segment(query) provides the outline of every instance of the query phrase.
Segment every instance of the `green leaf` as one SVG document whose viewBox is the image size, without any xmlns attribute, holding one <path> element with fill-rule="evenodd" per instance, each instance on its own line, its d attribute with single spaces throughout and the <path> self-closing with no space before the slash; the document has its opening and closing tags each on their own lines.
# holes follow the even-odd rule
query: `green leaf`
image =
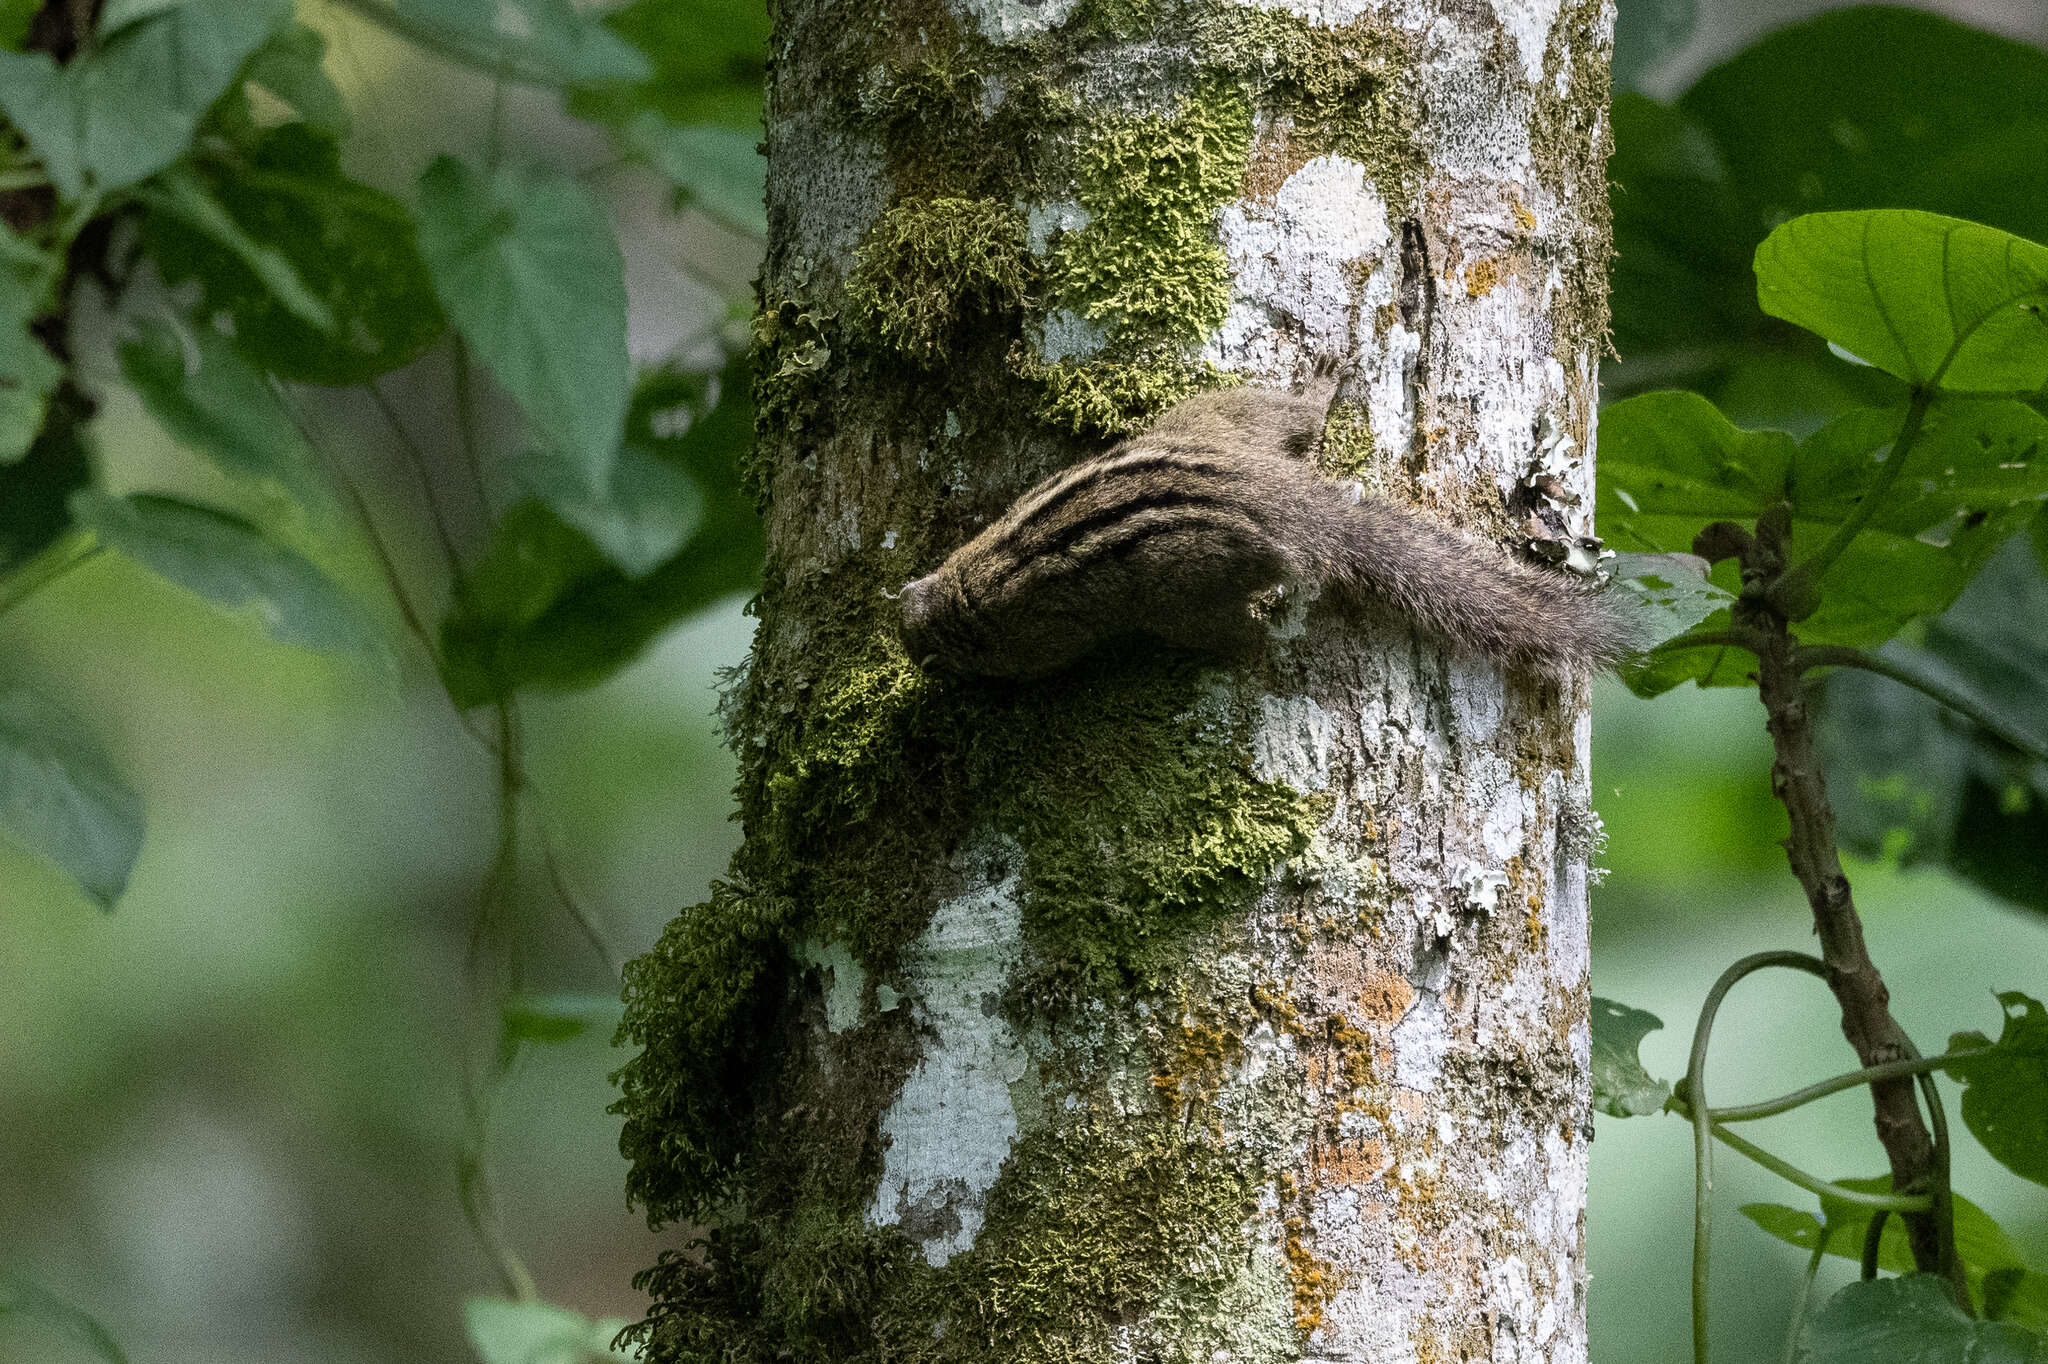
<svg viewBox="0 0 2048 1364">
<path fill-rule="evenodd" d="M 1934 1275 L 1914 1274 L 1903 1277 L 1852 1283 L 1838 1292 L 1814 1314 L 1805 1331 L 1808 1364 L 2048 1364 L 2048 1339 L 2012 1324 L 1972 1320 L 1954 1304 L 1943 1281 Z"/>
<path fill-rule="evenodd" d="M 1661 1020 L 1650 1013 L 1595 996 L 1591 1002 L 1591 1068 L 1594 1108 L 1615 1117 L 1647 1115 L 1662 1111 L 1672 1091 L 1669 1084 L 1650 1076 L 1640 1063 L 1637 1050 L 1644 1036 L 1663 1027 Z"/>
<path fill-rule="evenodd" d="M 442 628 L 443 680 L 458 705 L 478 706 L 525 686 L 578 687 L 601 681 L 633 658 L 662 630 L 720 598 L 756 585 L 764 551 L 761 527 L 751 498 L 739 485 L 737 462 L 753 435 L 748 357 L 735 355 L 719 378 L 716 402 L 707 406 L 703 375 L 660 370 L 641 380 L 628 416 L 624 444 L 643 450 L 686 476 L 701 498 L 702 517 L 677 552 L 642 577 L 614 566 L 587 536 L 533 499 L 514 506 L 502 520 L 472 582 L 472 605 L 447 619 Z M 676 433 L 677 418 L 688 418 L 688 427 Z"/>
<path fill-rule="evenodd" d="M 309 648 L 381 656 L 385 647 L 342 590 L 302 556 L 267 539 L 256 525 L 226 511 L 155 494 L 138 494 L 118 499 L 89 489 L 72 496 L 72 509 L 79 523 L 93 531 L 106 546 L 126 554 L 167 579 L 231 611 L 250 616 L 275 639 Z"/>
<path fill-rule="evenodd" d="M 349 120 L 344 97 L 324 71 L 326 39 L 320 31 L 295 20 L 276 31 L 250 59 L 244 71 L 247 81 L 264 89 L 294 111 L 300 119 L 317 130 L 340 136 L 348 131 Z"/>
<path fill-rule="evenodd" d="M 31 331 L 29 325 L 44 313 L 59 265 L 0 223 L 0 466 L 21 459 L 42 427 L 48 398 L 63 375 L 63 368 Z"/>
<path fill-rule="evenodd" d="M 302 434 L 262 374 L 241 355 L 232 342 L 203 325 L 184 333 L 164 323 L 143 323 L 136 338 L 120 346 L 121 369 L 153 415 L 177 440 L 205 455 L 227 473 L 270 486 L 323 521 L 334 513 L 335 498 Z"/>
<path fill-rule="evenodd" d="M 121 778 L 111 760 L 75 716 L 56 703 L 20 686 L 0 687 L 0 829 L 63 870 L 103 910 L 111 910 L 125 888 L 143 839 L 142 801 Z M 5 1305 L 11 1280 L 0 1280 L 0 1307 Z"/>
<path fill-rule="evenodd" d="M 1966 1124 L 1993 1157 L 2019 1176 L 2048 1186 L 2048 1011 L 2041 1002 L 2018 992 L 2003 992 L 1997 996 L 2005 1014 L 2002 1035 L 1995 1046 L 1949 1066 L 1950 1073 L 1966 1086 L 1961 1108 Z M 1972 1040 L 1961 1036 L 1952 1041 L 1952 1048 Z"/>
<path fill-rule="evenodd" d="M 604 15 L 604 25 L 638 50 L 651 63 L 651 77 L 636 84 L 583 89 L 572 92 L 568 105 L 572 114 L 621 127 L 642 110 L 653 109 L 671 124 L 714 122 L 735 128 L 759 128 L 769 31 L 768 9 L 754 0 L 697 0 L 686 7 L 669 0 L 634 0 Z"/>
<path fill-rule="evenodd" d="M 530 167 L 508 165 L 485 177 L 453 158 L 441 157 L 421 177 L 421 246 L 437 293 L 450 318 L 542 436 L 572 462 L 588 487 L 600 495 L 607 488 L 629 395 L 622 257 L 604 215 L 581 187 L 567 178 Z"/>
<path fill-rule="evenodd" d="M 277 249 L 251 238 L 188 168 L 174 166 L 167 169 L 140 196 L 153 209 L 173 215 L 232 254 L 251 272 L 281 307 L 305 324 L 324 332 L 334 331 L 336 319 L 322 300 L 315 296 L 290 259 Z"/>
<path fill-rule="evenodd" d="M 643 80 L 652 73 L 650 63 L 639 51 L 568 0 L 397 0 L 396 14 L 486 67 L 507 67 L 526 79 L 563 86 Z"/>
<path fill-rule="evenodd" d="M 1994 1286 L 2002 1298 L 2000 1305 L 2008 1309 L 2017 1301 L 2029 1310 L 2039 1286 L 2048 1285 L 2024 1260 L 2000 1225 L 1976 1203 L 1956 1193 L 1952 1197 L 1956 1244 L 1976 1303 L 1989 1307 Z M 1746 1204 L 1740 1210 L 1769 1235 L 1810 1252 L 1826 1234 L 1828 1253 L 1852 1261 L 1860 1260 L 1874 1210 L 1830 1196 L 1822 1199 L 1822 1216 L 1773 1204 Z M 1901 1219 L 1890 1217 L 1880 1235 L 1878 1266 L 1901 1275 L 1914 1271 L 1914 1260 Z M 1842 1178 L 1833 1182 L 1862 1192 L 1891 1193 L 1893 1188 L 1888 1176 Z"/>
<path fill-rule="evenodd" d="M 1874 366 L 1914 385 L 1934 385 L 1958 392 L 2031 394 L 2048 386 L 2048 247 L 1978 224 L 1914 210 L 1883 209 L 1811 214 L 1783 223 L 1756 249 L 1759 304 L 1766 312 L 1805 327 Z"/>
<path fill-rule="evenodd" d="M 1694 393 L 1651 393 L 1612 404 L 1602 413 L 1598 519 L 1603 532 L 1618 547 L 1646 552 L 1687 552 L 1704 526 L 1716 521 L 1750 521 L 1780 501 L 1792 506 L 1794 558 L 1811 554 L 1849 516 L 1878 471 L 1902 420 L 1901 413 L 1857 408 L 1800 443 L 1780 431 L 1741 431 Z M 2018 402 L 1956 399 L 1936 403 L 1891 497 L 1826 578 L 1820 608 L 1799 627 L 1805 643 L 1880 644 L 1912 619 L 1946 610 L 2000 543 L 2026 524 L 2048 492 L 2048 420 Z M 1743 684 L 1754 662 L 1741 650 L 1686 650 L 1654 654 L 1629 683 L 1647 695 L 1692 678 L 1708 685 Z M 1709 581 L 1732 594 L 1740 589 L 1737 565 L 1726 560 L 1713 568 Z M 1718 611 L 1700 623 L 1707 630 L 1727 624 Z"/>
<path fill-rule="evenodd" d="M 1631 637 L 1638 647 L 1646 648 L 1679 635 L 1731 606 L 1734 596 L 1706 578 L 1707 563 L 1689 554 L 1653 554 L 1622 553 L 1615 555 L 1613 570 L 1619 599 L 1638 603 L 1630 618 Z"/>
<path fill-rule="evenodd" d="M 0 463 L 0 582 L 50 548 L 71 527 L 70 496 L 91 482 L 92 468 L 77 420 L 56 420 L 34 441 L 25 457 L 14 464 Z"/>
<path fill-rule="evenodd" d="M 307 324 L 240 256 L 176 218 L 153 213 L 146 226 L 146 241 L 167 283 L 200 282 L 206 313 L 223 312 L 231 318 L 238 348 L 262 368 L 286 378 L 315 384 L 354 385 L 410 362 L 441 336 L 444 324 L 408 209 L 396 199 L 342 175 L 335 138 L 305 124 L 286 124 L 264 135 L 246 164 L 206 161 L 198 169 L 213 194 L 245 236 L 282 258 L 337 322 L 331 331 Z"/>
<path fill-rule="evenodd" d="M 45 54 L 0 51 L 0 108 L 37 154 L 61 194 L 69 201 L 126 187 L 166 167 L 183 153 L 206 111 L 227 88 L 246 60 L 291 13 L 291 0 L 184 0 L 115 27 L 100 47 L 60 68 Z"/>
<path fill-rule="evenodd" d="M 520 460 L 510 469 L 510 480 L 517 489 L 542 501 L 564 522 L 582 532 L 629 578 L 643 578 L 676 552 L 695 529 L 703 514 L 703 496 L 687 473 L 640 444 L 628 442 L 621 446 L 605 497 L 592 497 L 577 475 L 560 460 L 537 454 Z"/>
<path fill-rule="evenodd" d="M 674 125 L 653 109 L 636 115 L 619 135 L 623 146 L 674 184 L 683 200 L 732 227 L 764 239 L 768 233 L 765 206 L 766 161 L 757 148 L 758 138 L 752 133 L 712 124 Z"/>
<path fill-rule="evenodd" d="M 34 17 L 42 7 L 42 0 L 0 0 L 0 50 L 21 51 L 29 36 Z"/>
<path fill-rule="evenodd" d="M 484 1364 L 587 1364 L 592 1361 L 634 1358 L 611 1349 L 611 1341 L 627 1323 L 623 1319 L 591 1320 L 571 1310 L 544 1303 L 474 1297 L 464 1304 L 465 1327 L 469 1340 Z"/>
<path fill-rule="evenodd" d="M 517 994 L 506 999 L 501 1010 L 501 1047 L 524 1042 L 551 1043 L 571 1040 L 595 1029 L 608 1035 L 615 1030 L 623 1014 L 623 1005 L 618 996 L 568 993 Z"/>
<path fill-rule="evenodd" d="M 12 1314 L 40 1321 L 82 1346 L 109 1364 L 127 1364 L 126 1356 L 107 1328 L 89 1314 L 52 1294 L 31 1281 L 14 1274 L 0 1274 L 0 1318 Z"/>
<path fill-rule="evenodd" d="M 1995 736 L 1923 693 L 1867 672 L 1842 668 L 1827 676 L 1817 728 L 1840 839 L 1864 857 L 1895 857 L 1903 866 L 1938 864 L 2015 903 L 2048 913 L 2048 765 L 2028 760 Z M 1885 660 L 1970 698 L 2002 729 L 2048 747 L 2048 643 L 2038 630 L 2013 629 L 2014 622 L 2048 620 L 2048 570 L 2023 537 L 2014 537 L 1983 569 L 1947 613 L 1929 623 L 1917 645 L 1895 640 L 1881 651 Z"/>
<path fill-rule="evenodd" d="M 1905 207 L 1953 213 L 2028 236 L 2048 236 L 2048 208 L 2037 193 L 2024 216 L 2006 221 L 1983 211 L 1991 206 L 1943 187 L 1957 160 L 2002 131 L 2039 124 L 2048 116 L 2048 52 L 1924 11 L 1867 5 L 1838 11 L 1769 34 L 1703 75 L 1679 102 L 1687 115 L 1706 131 L 1725 162 L 1729 187 L 1744 207 L 1745 235 L 1751 242 L 1790 216 L 1822 209 Z M 2004 161 L 1999 173 L 2017 191 L 2029 177 L 2013 172 L 2026 161 Z"/>
</svg>

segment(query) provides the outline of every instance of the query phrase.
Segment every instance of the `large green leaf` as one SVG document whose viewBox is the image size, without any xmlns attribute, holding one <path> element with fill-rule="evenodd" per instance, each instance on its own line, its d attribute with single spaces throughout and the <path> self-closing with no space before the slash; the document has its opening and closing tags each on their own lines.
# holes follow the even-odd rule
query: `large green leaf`
<svg viewBox="0 0 2048 1364">
<path fill-rule="evenodd" d="M 441 157 L 421 177 L 421 245 L 438 295 L 452 321 L 550 446 L 572 462 L 588 488 L 601 495 L 607 487 L 631 388 L 625 334 L 626 308 L 622 258 L 605 216 L 580 185 L 565 177 L 514 163 L 485 177 L 457 159 Z"/>
<path fill-rule="evenodd" d="M 582 532 L 608 559 L 629 577 L 642 578 L 672 556 L 691 535 L 703 515 L 703 495 L 688 473 L 637 442 L 622 444 L 605 496 L 593 497 L 571 470 L 558 459 L 535 455 L 517 462 L 511 470 L 512 485 L 546 505 L 562 521 Z"/>
<path fill-rule="evenodd" d="M 1767 312 L 1810 330 L 1868 363 L 1914 385 L 1935 385 L 1955 392 L 2033 394 L 2048 386 L 2048 247 L 1980 224 L 1915 210 L 1879 209 L 1809 214 L 1782 224 L 1758 247 L 1755 260 L 1759 305 Z"/>
<path fill-rule="evenodd" d="M 100 908 L 111 910 L 125 888 L 143 838 L 143 806 L 86 728 L 62 706 L 22 686 L 0 687 L 0 829 L 62 869 Z"/>
<path fill-rule="evenodd" d="M 44 313 L 60 264 L 13 233 L 4 223 L 0 223 L 0 466 L 21 459 L 41 429 L 48 398 L 62 376 L 62 367 L 31 331 L 31 324 Z"/>
<path fill-rule="evenodd" d="M 1848 518 L 1877 472 L 1904 417 L 1898 412 L 1856 408 L 1801 443 L 1778 431 L 1742 431 L 1695 393 L 1651 393 L 1610 405 L 1602 414 L 1598 520 L 1604 535 L 1621 549 L 1651 553 L 1688 552 L 1697 533 L 1715 520 L 1750 521 L 1780 501 L 1792 507 L 1794 557 L 1810 555 Z M 1819 608 L 1799 626 L 1802 641 L 1862 646 L 1882 643 L 1912 619 L 1946 610 L 2000 543 L 2027 523 L 2048 491 L 2048 421 L 2020 402 L 1952 399 L 1935 405 L 1892 495 L 1825 578 Z M 1753 663 L 1738 650 L 1692 650 L 1659 654 L 1629 680 L 1641 693 L 1654 694 L 1689 678 L 1716 686 L 1743 682 Z M 1741 588 L 1736 564 L 1724 560 L 1712 570 L 1711 582 L 1732 594 Z M 1726 625 L 1723 611 L 1702 621 L 1703 630 Z"/>
<path fill-rule="evenodd" d="M 1917 645 L 1895 640 L 1882 651 L 1887 662 L 1968 699 L 1994 722 L 1997 734 L 1892 679 L 1845 668 L 1827 677 L 1818 731 L 1841 840 L 1862 856 L 1894 856 L 1905 865 L 1938 864 L 2013 902 L 2048 913 L 2048 766 L 2016 753 L 1997 733 L 2048 748 L 2048 639 L 2039 624 L 2048 620 L 2048 570 L 2024 537 L 2015 537 L 1989 562 L 1949 610 L 1929 624 Z"/>
<path fill-rule="evenodd" d="M 1975 201 L 1942 200 L 1940 183 L 1957 158 L 1973 156 L 1984 139 L 2048 120 L 2048 52 L 1920 10 L 1863 5 L 1833 12 L 1768 35 L 1703 75 L 1678 103 L 1705 132 L 1724 158 L 1729 188 L 1744 207 L 1746 235 L 1753 241 L 1790 216 L 1826 209 L 1910 207 L 1955 213 L 2025 235 L 2048 236 L 2048 205 L 2037 196 L 2022 218 L 1996 218 Z M 2002 175 L 2017 188 L 2032 177 L 2016 172 L 2026 162 L 2005 162 Z"/>
<path fill-rule="evenodd" d="M 93 469 L 76 420 L 53 421 L 19 462 L 0 465 L 0 582 L 52 546 L 72 524 L 68 501 L 74 492 L 90 484 Z"/>
<path fill-rule="evenodd" d="M 1618 0 L 1615 24 L 1612 71 L 1615 88 L 1625 90 L 1641 89 L 1657 70 L 1684 48 L 1696 27 L 1698 15 L 1696 0 Z"/>
<path fill-rule="evenodd" d="M 476 1297 L 464 1303 L 464 1322 L 470 1342 L 484 1364 L 591 1364 L 595 1361 L 628 1360 L 635 1356 L 612 1351 L 611 1341 L 627 1323 L 622 1319 L 593 1321 L 573 1311 L 538 1301 L 517 1301 Z"/>
<path fill-rule="evenodd" d="M 291 0 L 181 0 L 127 23 L 114 16 L 111 33 L 98 48 L 59 68 L 46 54 L 0 51 L 0 108 L 35 151 L 57 188 L 68 200 L 118 189 L 144 179 L 180 157 L 209 107 L 225 91 L 245 61 L 292 13 Z"/>
<path fill-rule="evenodd" d="M 93 531 L 107 547 L 120 551 L 169 580 L 229 610 L 251 617 L 276 639 L 310 648 L 380 656 L 385 646 L 341 588 L 300 555 L 266 538 L 259 528 L 243 518 L 218 509 L 155 494 L 136 494 L 120 499 L 90 490 L 73 495 L 72 506 L 79 523 Z"/>
<path fill-rule="evenodd" d="M 355 385 L 413 360 L 441 335 L 444 323 L 408 210 L 399 200 L 344 176 L 333 136 L 304 124 L 286 124 L 263 136 L 246 162 L 207 160 L 198 169 L 216 199 L 247 239 L 276 254 L 336 321 L 332 330 L 312 325 L 235 251 L 174 215 L 153 212 L 147 226 L 150 251 L 168 283 L 200 282 L 207 312 L 224 312 L 232 319 L 238 348 L 260 366 L 286 378 L 326 385 Z"/>
<path fill-rule="evenodd" d="M 1591 1071 L 1594 1108 L 1617 1118 L 1660 1113 L 1671 1095 L 1671 1085 L 1649 1075 L 1640 1062 L 1638 1051 L 1642 1038 L 1665 1025 L 1656 1015 L 1595 996 L 1591 1002 Z"/>
<path fill-rule="evenodd" d="M 572 92 L 569 106 L 574 113 L 621 127 L 643 110 L 653 110 L 672 125 L 712 122 L 752 130 L 759 127 L 769 32 L 769 10 L 755 0 L 697 0 L 686 7 L 669 0 L 634 0 L 606 14 L 604 24 L 647 57 L 653 68 L 650 78 L 630 85 L 589 88 Z"/>
<path fill-rule="evenodd" d="M 736 355 L 719 378 L 716 403 L 707 407 L 703 376 L 673 371 L 655 372 L 639 384 L 626 427 L 626 443 L 682 473 L 701 501 L 701 515 L 679 549 L 645 575 L 635 575 L 611 560 L 592 539 L 537 499 L 518 504 L 505 515 L 473 577 L 471 602 L 442 625 L 443 681 L 459 705 L 480 705 L 526 685 L 573 687 L 599 682 L 629 661 L 662 630 L 719 598 L 757 583 L 763 552 L 762 530 L 752 500 L 739 485 L 737 462 L 752 434 L 748 358 Z M 679 435 L 668 420 L 679 413 L 693 418 Z"/>
<path fill-rule="evenodd" d="M 1843 1288 L 1815 1313 L 1805 1332 L 1808 1364 L 2048 1364 L 2048 1338 L 2009 1323 L 1972 1320 L 1957 1307 L 1940 1277 L 1915 1274 L 1904 1277 L 1855 1282 Z"/>
<path fill-rule="evenodd" d="M 644 80 L 652 70 L 644 55 L 569 0 L 396 0 L 396 12 L 405 25 L 432 43 L 467 55 L 486 68 L 499 68 L 516 77 L 540 83 L 564 86 Z"/>
<path fill-rule="evenodd" d="M 1997 996 L 2004 1011 L 2004 1031 L 1994 1047 L 1978 1034 L 1963 1034 L 1951 1039 L 1951 1050 L 1974 1044 L 1985 1044 L 1988 1050 L 1950 1065 L 1950 1073 L 1966 1085 L 1962 1106 L 1964 1120 L 1988 1152 L 2014 1172 L 2036 1183 L 2048 1185 L 2048 1011 L 2040 1001 L 2016 992 L 2002 992 Z"/>
<path fill-rule="evenodd" d="M 674 184 L 682 200 L 730 226 L 765 239 L 767 228 L 764 199 L 766 164 L 753 133 L 713 124 L 672 125 L 656 110 L 644 110 L 626 124 L 619 137 L 624 146 Z"/>
<path fill-rule="evenodd" d="M 178 440 L 208 457 L 227 473 L 271 486 L 318 517 L 327 517 L 336 507 L 333 494 L 300 430 L 260 372 L 243 357 L 232 342 L 202 324 L 183 333 L 165 323 L 143 323 L 136 337 L 120 347 L 121 370 L 154 416 Z"/>
<path fill-rule="evenodd" d="M 1814 338 L 1762 317 L 1748 266 L 1755 247 L 1774 226 L 1801 212 L 1894 206 L 1946 213 L 2048 242 L 2048 199 L 2021 169 L 2048 158 L 2048 52 L 1921 11 L 1867 6 L 1839 10 L 1768 35 L 1708 72 L 1672 108 L 1624 95 L 1613 106 L 1614 235 L 1617 258 L 1611 275 L 1614 339 L 1621 359 L 1603 367 L 1603 388 L 1611 397 L 1678 384 L 1700 387 L 1737 421 L 1809 432 L 1847 405 L 1891 402 L 1883 373 L 1834 361 Z"/>
<path fill-rule="evenodd" d="M 2028 1265 L 2004 1229 L 1978 1205 L 1959 1194 L 1952 1195 L 1954 1231 L 1959 1258 L 1964 1264 L 1975 1303 L 1991 1315 L 2039 1325 L 2048 1325 L 2043 1309 L 2048 1306 L 2048 1279 Z M 1822 1215 L 1772 1204 L 1747 1204 L 1740 1211 L 1766 1233 L 1806 1251 L 1814 1250 L 1825 1236 L 1827 1253 L 1852 1261 L 1860 1260 L 1873 1212 L 1869 1207 L 1832 1197 L 1822 1199 Z M 1878 1264 L 1881 1269 L 1900 1274 L 1911 1273 L 1916 1265 L 1902 1221 L 1892 1216 L 1880 1234 Z M 1833 1181 L 1848 1188 L 1871 1193 L 1892 1193 L 1889 1176 L 1843 1178 Z"/>
</svg>

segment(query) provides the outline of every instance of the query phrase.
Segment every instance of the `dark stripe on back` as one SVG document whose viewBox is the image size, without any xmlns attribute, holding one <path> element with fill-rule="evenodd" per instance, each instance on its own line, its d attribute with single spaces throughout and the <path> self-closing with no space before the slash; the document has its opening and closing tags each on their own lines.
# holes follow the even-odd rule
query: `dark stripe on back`
<svg viewBox="0 0 2048 1364">
<path fill-rule="evenodd" d="M 1071 481 L 1026 510 L 1015 523 L 1016 530 L 1023 532 L 1046 515 L 1055 512 L 1085 490 L 1096 487 L 1108 477 L 1140 473 L 1170 466 L 1206 476 L 1226 476 L 1234 472 L 1234 466 L 1226 462 L 1198 462 L 1179 452 L 1144 449 L 1120 456 L 1105 457 L 1091 467 L 1085 466 Z"/>
<path fill-rule="evenodd" d="M 1162 489 L 1104 508 L 1061 525 L 1041 544 L 1034 547 L 1033 559 L 1071 551 L 1084 538 L 1148 511 L 1181 509 L 1240 510 L 1236 500 L 1212 493 L 1175 489 Z"/>
</svg>

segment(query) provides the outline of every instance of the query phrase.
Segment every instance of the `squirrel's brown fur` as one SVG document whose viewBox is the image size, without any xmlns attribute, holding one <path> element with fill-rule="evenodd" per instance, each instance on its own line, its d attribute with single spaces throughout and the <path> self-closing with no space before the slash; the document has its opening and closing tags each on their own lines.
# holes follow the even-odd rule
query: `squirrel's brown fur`
<svg viewBox="0 0 2048 1364">
<path fill-rule="evenodd" d="M 1555 670 L 1611 666 L 1629 653 L 1627 631 L 1610 599 L 1568 578 L 1524 563 L 1387 501 L 1365 497 L 1318 477 L 1308 458 L 1323 432 L 1325 401 L 1245 388 L 1197 395 L 1165 413 L 1147 432 L 1041 482 L 930 574 L 907 585 L 900 597 L 904 641 L 912 659 L 951 671 L 1026 678 L 1061 668 L 1110 636 L 1144 632 L 1174 645 L 1237 656 L 1259 645 L 1266 632 L 1250 609 L 1252 597 L 1286 581 L 1315 581 L 1388 601 L 1417 624 L 1463 648 L 1500 660 Z"/>
</svg>

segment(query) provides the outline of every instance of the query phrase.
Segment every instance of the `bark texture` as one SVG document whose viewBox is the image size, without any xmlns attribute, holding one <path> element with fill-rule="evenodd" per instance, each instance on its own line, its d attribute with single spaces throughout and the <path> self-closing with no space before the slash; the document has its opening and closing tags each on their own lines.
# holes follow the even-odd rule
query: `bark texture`
<svg viewBox="0 0 2048 1364">
<path fill-rule="evenodd" d="M 996 515 L 1018 491 L 1203 385 L 1297 382 L 1327 356 L 1348 375 L 1323 456 L 1330 471 L 1489 535 L 1565 553 L 1588 526 L 1596 355 L 1604 333 L 1606 76 L 1611 10 L 1602 0 L 1404 0 L 1256 8 L 1218 0 L 778 0 L 769 99 L 771 249 L 759 289 L 756 482 L 769 518 L 771 555 L 753 655 L 730 696 L 746 841 L 728 878 L 629 970 L 623 1145 L 649 1217 L 709 1229 L 642 1277 L 655 1301 L 638 1334 L 655 1360 L 1584 1360 L 1582 1223 L 1588 1138 L 1586 869 L 1593 847 L 1584 692 L 1451 656 L 1389 615 L 1297 600 L 1258 663 L 1230 671 L 1144 645 L 1113 649 L 1052 680 L 936 682 L 901 656 L 887 595 Z"/>
</svg>

